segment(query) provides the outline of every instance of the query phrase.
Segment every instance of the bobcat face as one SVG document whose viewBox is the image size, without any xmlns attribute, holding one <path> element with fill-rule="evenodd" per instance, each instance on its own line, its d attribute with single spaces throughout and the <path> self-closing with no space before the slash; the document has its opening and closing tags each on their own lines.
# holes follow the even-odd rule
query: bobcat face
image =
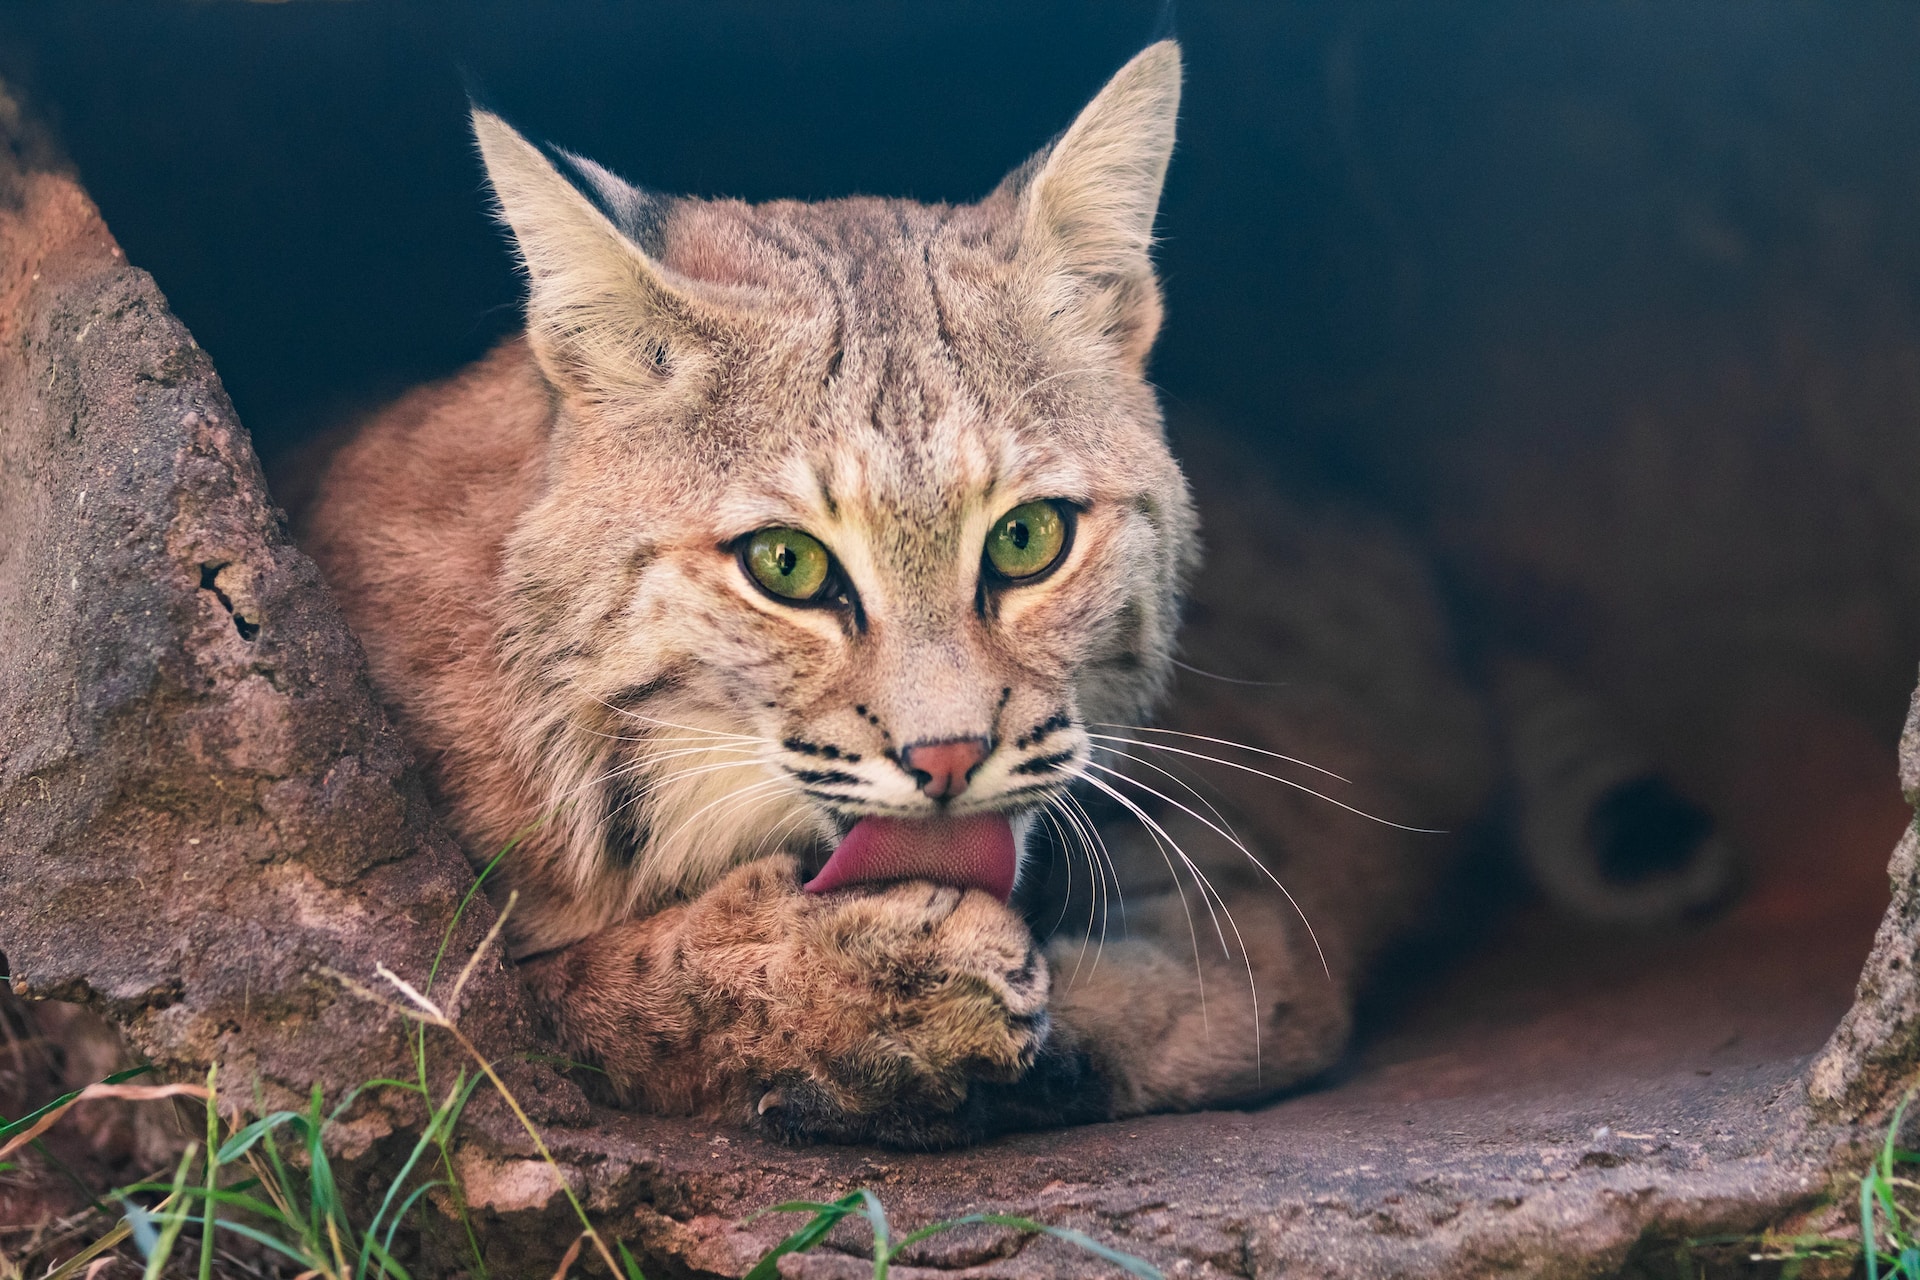
<svg viewBox="0 0 1920 1280">
<path fill-rule="evenodd" d="M 762 206 L 652 197 L 578 157 L 542 154 L 494 116 L 475 112 L 479 146 L 530 277 L 529 340 L 557 402 L 544 495 L 512 531 L 504 569 L 501 655 L 519 690 L 514 737 L 524 767 L 542 780 L 573 851 L 576 880 L 643 902 L 698 890 L 736 862 L 784 848 L 839 846 L 821 884 L 921 875 L 1006 891 L 1026 826 L 1086 760 L 1088 723 L 1137 717 L 1165 682 L 1181 580 L 1194 555 L 1193 512 L 1141 368 L 1160 316 L 1146 251 L 1177 99 L 1178 58 L 1169 44 L 1132 63 L 1061 139 L 979 204 L 958 209 L 870 199 Z"/>
</svg>

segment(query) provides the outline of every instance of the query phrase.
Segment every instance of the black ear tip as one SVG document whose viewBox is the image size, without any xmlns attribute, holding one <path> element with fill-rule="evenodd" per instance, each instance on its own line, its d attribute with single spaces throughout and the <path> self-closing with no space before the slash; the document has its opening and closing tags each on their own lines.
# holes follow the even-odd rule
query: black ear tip
<svg viewBox="0 0 1920 1280">
<path fill-rule="evenodd" d="M 1176 0 L 1161 0 L 1159 12 L 1148 44 L 1178 40 L 1176 5 Z"/>
<path fill-rule="evenodd" d="M 464 91 L 471 112 L 485 112 L 496 115 L 501 114 L 493 104 L 493 97 L 479 72 L 465 64 L 456 64 L 455 70 Z"/>
</svg>

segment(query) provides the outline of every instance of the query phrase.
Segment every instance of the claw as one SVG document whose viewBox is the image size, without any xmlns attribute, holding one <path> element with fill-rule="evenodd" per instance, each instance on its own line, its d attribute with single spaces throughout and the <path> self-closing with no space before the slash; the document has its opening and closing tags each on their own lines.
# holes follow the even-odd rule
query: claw
<svg viewBox="0 0 1920 1280">
<path fill-rule="evenodd" d="M 759 1101 L 756 1109 L 758 1115 L 764 1115 L 769 1111 L 784 1105 L 785 1098 L 778 1088 L 768 1090 Z"/>
</svg>

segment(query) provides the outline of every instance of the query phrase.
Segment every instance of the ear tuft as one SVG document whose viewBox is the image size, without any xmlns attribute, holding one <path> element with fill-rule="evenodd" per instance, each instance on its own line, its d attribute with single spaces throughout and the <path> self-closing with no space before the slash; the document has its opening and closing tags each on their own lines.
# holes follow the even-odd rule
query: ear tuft
<svg viewBox="0 0 1920 1280">
<path fill-rule="evenodd" d="M 548 145 L 542 148 L 556 164 L 562 174 L 629 239 L 650 256 L 664 254 L 664 224 L 672 209 L 672 200 L 629 183 L 595 161 L 559 147 Z"/>
<path fill-rule="evenodd" d="M 529 342 L 549 380 L 568 397 L 596 406 L 627 406 L 659 391 L 664 381 L 698 362 L 679 358 L 693 347 L 700 305 L 684 285 L 653 260 L 620 222 L 631 221 L 649 237 L 658 238 L 663 204 L 590 161 L 558 152 L 575 176 L 571 179 L 542 151 L 495 114 L 476 107 L 472 115 L 474 132 L 501 217 L 510 229 L 529 280 L 527 316 Z"/>
<path fill-rule="evenodd" d="M 1055 143 L 1010 179 L 1020 186 L 1021 253 L 1048 277 L 1048 312 L 1072 316 L 1115 339 L 1128 360 L 1143 362 L 1159 326 L 1160 305 L 1150 260 L 1153 226 L 1174 140 L 1182 78 L 1178 43 L 1165 39 L 1141 51 L 1116 74 Z"/>
</svg>

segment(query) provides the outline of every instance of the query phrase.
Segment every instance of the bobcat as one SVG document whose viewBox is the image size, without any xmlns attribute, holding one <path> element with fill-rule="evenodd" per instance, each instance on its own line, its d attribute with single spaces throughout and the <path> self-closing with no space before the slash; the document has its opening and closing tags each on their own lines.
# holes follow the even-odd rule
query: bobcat
<svg viewBox="0 0 1920 1280">
<path fill-rule="evenodd" d="M 472 116 L 485 169 L 529 280 L 526 333 L 448 381 L 418 389 L 361 425 L 321 475 L 302 533 L 366 646 L 374 679 L 423 758 L 439 801 L 476 863 L 503 850 L 512 951 L 563 1044 L 600 1065 L 623 1102 L 655 1111 L 723 1117 L 790 1137 L 943 1146 L 1006 1129 L 1255 1099 L 1324 1071 L 1342 1052 L 1367 960 L 1417 914 L 1459 830 L 1489 803 L 1507 734 L 1463 676 L 1429 571 L 1385 525 L 1349 508 L 1286 496 L 1259 463 L 1197 434 L 1192 467 L 1208 511 L 1212 557 L 1201 571 L 1196 507 L 1144 369 L 1163 316 L 1149 249 L 1182 83 L 1178 46 L 1162 41 L 1129 61 L 1057 140 L 969 207 L 866 198 L 759 205 L 652 195 L 582 157 L 533 145 L 485 109 Z M 1659 869 L 1711 890 L 1712 858 Z M 1502 719 L 1537 725 L 1543 703 L 1536 690 Z M 1560 806 L 1581 819 L 1592 788 Z"/>
</svg>

